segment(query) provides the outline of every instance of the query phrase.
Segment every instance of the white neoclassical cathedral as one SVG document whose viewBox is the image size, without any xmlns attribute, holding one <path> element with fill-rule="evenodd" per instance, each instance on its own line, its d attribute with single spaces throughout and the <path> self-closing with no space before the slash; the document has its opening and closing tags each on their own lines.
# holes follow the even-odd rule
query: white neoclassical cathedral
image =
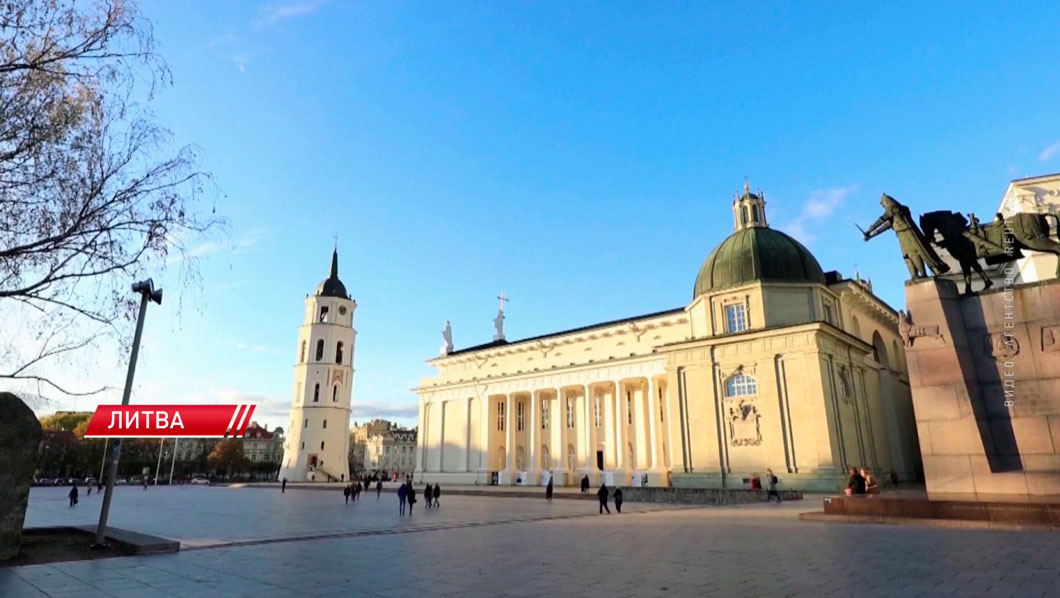
<svg viewBox="0 0 1060 598">
<path fill-rule="evenodd" d="M 353 364 L 356 332 L 352 326 L 356 302 L 349 297 L 345 287 L 338 277 L 337 248 L 333 254 L 329 276 L 318 285 L 315 294 L 306 297 L 304 323 L 299 329 L 297 361 L 295 367 L 295 380 L 289 427 L 279 479 L 290 481 L 343 481 L 349 477 L 349 429 L 353 376 Z"/>
</svg>

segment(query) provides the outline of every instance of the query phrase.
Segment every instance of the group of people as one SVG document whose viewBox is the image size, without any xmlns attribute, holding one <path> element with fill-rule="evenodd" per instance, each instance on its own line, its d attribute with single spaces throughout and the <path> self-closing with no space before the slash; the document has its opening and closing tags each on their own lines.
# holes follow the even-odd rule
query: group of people
<svg viewBox="0 0 1060 598">
<path fill-rule="evenodd" d="M 609 515 L 611 512 L 608 505 L 609 493 L 613 500 L 617 512 L 621 514 L 621 509 L 623 502 L 623 494 L 621 488 L 617 487 L 610 493 L 606 485 L 602 483 L 597 493 L 599 501 L 599 513 L 602 514 L 606 511 Z"/>
<path fill-rule="evenodd" d="M 399 487 L 397 493 L 399 501 L 399 514 L 403 517 L 406 513 L 406 509 L 410 517 L 413 513 L 413 506 L 417 500 L 417 494 L 411 480 L 407 478 L 405 482 Z M 425 509 L 436 508 L 440 506 L 439 500 L 441 493 L 440 484 L 427 484 L 423 491 L 423 495 L 425 499 Z"/>
<path fill-rule="evenodd" d="M 343 492 L 345 499 L 347 505 L 351 500 L 356 501 L 362 492 L 367 493 L 372 487 L 372 482 L 366 478 L 364 479 L 353 479 L 349 484 L 344 487 Z M 382 489 L 382 481 L 378 479 L 375 483 L 375 487 L 377 495 L 377 499 L 380 497 Z M 283 479 L 283 487 L 285 488 L 287 479 Z"/>
<path fill-rule="evenodd" d="M 775 497 L 779 504 L 782 500 L 777 487 L 779 483 L 779 479 L 772 470 L 767 468 L 766 472 L 767 502 L 769 502 Z M 750 479 L 750 488 L 753 490 L 759 490 L 763 489 L 763 484 L 762 479 L 756 472 Z"/>
<path fill-rule="evenodd" d="M 849 496 L 860 495 L 870 495 L 880 493 L 880 486 L 876 477 L 872 475 L 868 468 L 863 467 L 859 470 L 857 467 L 851 466 L 849 470 L 850 475 L 845 493 Z M 892 483 L 897 487 L 897 476 L 896 472 L 892 472 Z"/>
</svg>

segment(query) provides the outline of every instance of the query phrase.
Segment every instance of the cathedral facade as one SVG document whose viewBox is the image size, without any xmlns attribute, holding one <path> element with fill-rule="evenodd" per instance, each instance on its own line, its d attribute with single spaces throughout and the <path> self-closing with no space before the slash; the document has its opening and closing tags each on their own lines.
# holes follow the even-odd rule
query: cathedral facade
<svg viewBox="0 0 1060 598">
<path fill-rule="evenodd" d="M 349 297 L 345 287 L 338 277 L 337 250 L 333 253 L 329 277 L 319 284 L 314 294 L 306 296 L 304 319 L 298 335 L 293 394 L 288 431 L 285 441 L 279 479 L 293 482 L 318 481 L 345 481 L 349 476 L 350 411 L 352 394 L 354 349 L 356 333 L 353 324 L 356 302 Z"/>
<path fill-rule="evenodd" d="M 710 253 L 697 276 L 691 302 L 684 307 L 510 342 L 500 338 L 484 345 L 449 351 L 427 362 L 438 370 L 415 389 L 420 399 L 416 477 L 445 484 L 538 484 L 576 485 L 586 476 L 592 484 L 704 487 L 747 487 L 748 479 L 771 468 L 787 488 L 830 491 L 845 485 L 847 466 L 868 467 L 878 474 L 894 471 L 905 480 L 922 476 L 908 380 L 898 329 L 898 313 L 873 294 L 869 283 L 824 272 L 812 254 L 796 240 L 768 226 L 764 198 L 746 189 L 732 204 L 735 231 Z"/>
</svg>

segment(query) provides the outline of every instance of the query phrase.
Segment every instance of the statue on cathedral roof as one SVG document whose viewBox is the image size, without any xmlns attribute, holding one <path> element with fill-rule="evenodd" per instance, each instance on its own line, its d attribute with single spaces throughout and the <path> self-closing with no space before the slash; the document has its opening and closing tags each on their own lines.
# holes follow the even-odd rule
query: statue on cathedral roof
<svg viewBox="0 0 1060 598">
<path fill-rule="evenodd" d="M 446 320 L 445 326 L 442 332 L 444 343 L 440 349 L 440 355 L 443 357 L 453 351 L 454 347 L 452 337 L 452 328 L 449 320 Z"/>
</svg>

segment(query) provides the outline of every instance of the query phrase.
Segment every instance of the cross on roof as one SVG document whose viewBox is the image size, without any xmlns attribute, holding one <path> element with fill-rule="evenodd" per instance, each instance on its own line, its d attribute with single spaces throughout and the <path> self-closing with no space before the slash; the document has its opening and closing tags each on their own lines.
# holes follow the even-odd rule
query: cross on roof
<svg viewBox="0 0 1060 598">
<path fill-rule="evenodd" d="M 500 310 L 503 312 L 505 305 L 505 303 L 509 301 L 509 300 L 505 295 L 504 291 L 502 291 L 500 295 L 497 297 L 500 301 Z"/>
</svg>

